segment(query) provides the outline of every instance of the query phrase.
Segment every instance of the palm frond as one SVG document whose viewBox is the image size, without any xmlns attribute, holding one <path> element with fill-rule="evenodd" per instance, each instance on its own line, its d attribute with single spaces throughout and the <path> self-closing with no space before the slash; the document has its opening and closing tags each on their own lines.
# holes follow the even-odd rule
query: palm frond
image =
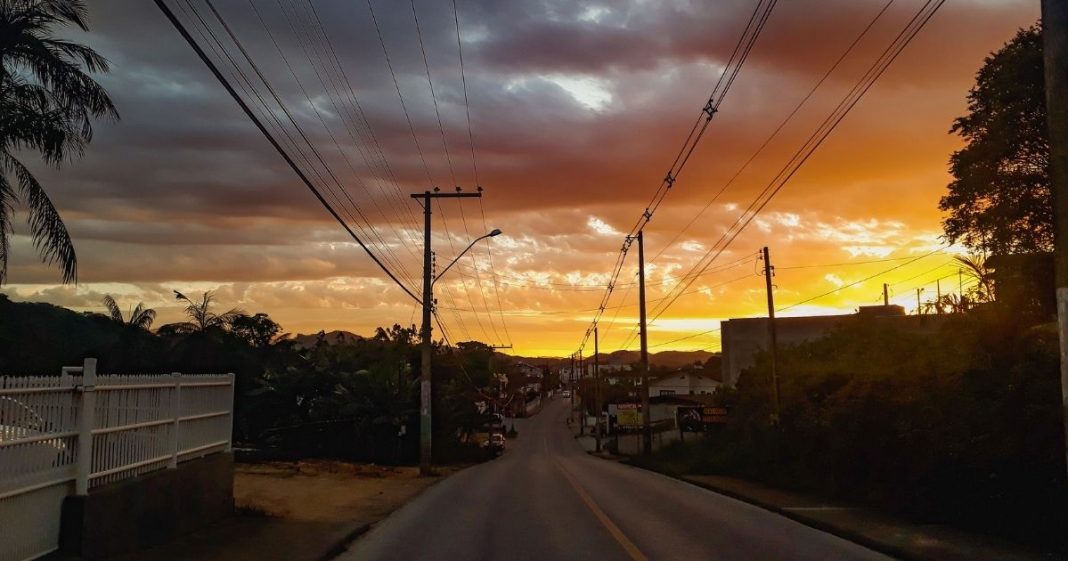
<svg viewBox="0 0 1068 561">
<path fill-rule="evenodd" d="M 101 300 L 108 311 L 111 319 L 116 322 L 123 323 L 125 322 L 121 310 L 112 296 L 108 294 Z"/>
<path fill-rule="evenodd" d="M 59 265 L 64 283 L 76 282 L 77 272 L 77 258 L 71 238 L 58 212 L 36 178 L 17 160 L 5 152 L 0 151 L 0 166 L 4 171 L 13 172 L 18 180 L 18 187 L 24 201 L 29 209 L 29 226 L 32 240 L 42 259 L 49 265 Z"/>
<path fill-rule="evenodd" d="M 156 317 L 156 311 L 145 307 L 143 302 L 139 302 L 132 312 L 128 323 L 132 326 L 148 330 L 150 328 Z"/>
</svg>

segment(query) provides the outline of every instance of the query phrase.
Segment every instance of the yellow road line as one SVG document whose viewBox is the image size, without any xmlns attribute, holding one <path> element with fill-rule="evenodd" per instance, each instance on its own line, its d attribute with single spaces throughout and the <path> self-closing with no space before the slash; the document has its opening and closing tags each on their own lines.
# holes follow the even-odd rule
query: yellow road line
<svg viewBox="0 0 1068 561">
<path fill-rule="evenodd" d="M 604 512 L 596 503 L 592 498 L 568 472 L 557 459 L 556 464 L 565 478 L 574 489 L 582 501 L 627 553 L 633 561 L 648 561 L 648 559 L 637 547 L 634 543 L 630 541 L 622 531 Z"/>
</svg>

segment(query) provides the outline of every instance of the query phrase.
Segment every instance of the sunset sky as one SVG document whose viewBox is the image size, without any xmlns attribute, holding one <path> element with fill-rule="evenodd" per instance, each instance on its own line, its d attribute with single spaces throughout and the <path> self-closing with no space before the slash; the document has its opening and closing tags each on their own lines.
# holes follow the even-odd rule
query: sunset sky
<svg viewBox="0 0 1068 561">
<path fill-rule="evenodd" d="M 446 201 L 435 212 L 435 246 L 441 268 L 474 237 L 496 227 L 505 233 L 473 251 L 437 286 L 440 314 L 451 339 L 513 345 L 516 355 L 566 355 L 576 349 L 600 301 L 624 236 L 645 209 L 717 79 L 756 3 L 752 0 L 621 0 L 594 3 L 541 0 L 457 0 L 481 203 Z M 79 255 L 79 284 L 60 286 L 58 271 L 40 264 L 21 223 L 16 230 L 8 284 L 0 290 L 17 300 L 46 301 L 78 310 L 99 310 L 102 295 L 112 293 L 124 308 L 142 301 L 159 311 L 158 326 L 181 317 L 172 293 L 214 291 L 221 306 L 271 314 L 290 333 L 343 329 L 368 335 L 376 326 L 419 322 L 416 304 L 382 274 L 297 179 L 151 1 L 92 0 L 90 35 L 68 34 L 95 47 L 113 63 L 113 71 L 98 77 L 113 96 L 122 119 L 99 124 L 86 156 L 58 171 L 34 166 L 72 233 Z M 966 94 L 984 57 L 1038 18 L 1038 0 L 952 0 L 944 7 L 809 161 L 703 276 L 649 328 L 652 350 L 719 348 L 718 333 L 674 340 L 715 329 L 721 319 L 767 313 L 757 251 L 768 244 L 776 266 L 776 305 L 786 307 L 902 264 L 889 273 L 782 312 L 786 315 L 843 313 L 881 301 L 882 282 L 891 283 L 892 301 L 914 310 L 918 286 L 930 298 L 940 277 L 944 293 L 959 290 L 949 253 L 928 254 L 942 245 L 938 199 L 946 191 L 948 156 L 961 145 L 948 128 L 966 109 Z M 373 0 L 375 14 L 423 157 L 416 148 L 365 1 L 313 0 L 316 10 L 393 176 L 386 178 L 363 123 L 334 98 L 345 94 L 329 58 L 311 58 L 324 43 L 306 1 L 255 0 L 256 12 L 246 0 L 214 2 L 375 230 L 359 229 L 416 292 L 421 268 L 421 210 L 407 194 L 425 190 L 430 181 L 446 190 L 475 186 L 452 8 L 449 1 L 415 0 L 451 163 L 446 159 L 409 1 Z M 650 301 L 663 297 L 714 243 L 921 6 L 921 0 L 897 0 L 842 65 L 776 138 L 687 230 L 686 226 L 738 170 L 887 2 L 883 0 L 782 0 L 683 174 L 645 231 Z M 601 351 L 614 351 L 629 340 L 637 317 L 636 252 L 632 250 L 601 324 Z M 174 8 L 193 30 L 195 16 Z M 202 0 L 191 2 L 210 21 Z"/>
</svg>

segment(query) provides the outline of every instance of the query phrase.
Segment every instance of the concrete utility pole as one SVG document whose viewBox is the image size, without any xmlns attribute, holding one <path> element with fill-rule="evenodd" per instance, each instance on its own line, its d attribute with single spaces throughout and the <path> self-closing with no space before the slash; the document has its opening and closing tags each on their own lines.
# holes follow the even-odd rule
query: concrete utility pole
<svg viewBox="0 0 1068 561">
<path fill-rule="evenodd" d="M 769 249 L 766 245 L 762 251 L 763 259 L 765 264 L 764 273 L 766 284 L 768 311 L 768 336 L 771 361 L 771 368 L 774 414 L 773 424 L 778 425 L 781 418 L 781 411 L 780 388 L 777 370 L 778 357 L 777 348 L 777 332 L 775 322 L 775 314 L 772 278 L 774 274 L 774 268 L 771 262 Z"/>
<path fill-rule="evenodd" d="M 596 421 L 595 425 L 596 439 L 595 452 L 601 452 L 601 440 L 602 436 L 601 421 L 603 404 L 602 402 L 603 398 L 601 384 L 601 379 L 599 365 L 599 338 L 598 329 L 595 325 L 594 330 L 594 372 Z"/>
<path fill-rule="evenodd" d="M 883 300 L 884 306 L 888 306 L 889 304 L 888 291 L 888 284 L 884 282 L 883 287 Z"/>
<path fill-rule="evenodd" d="M 437 187 L 433 192 L 427 191 L 410 195 L 414 199 L 422 199 L 421 203 L 424 209 L 424 255 L 422 305 L 420 395 L 421 399 L 420 414 L 420 474 L 424 476 L 432 475 L 432 466 L 431 377 L 432 340 L 431 335 L 431 317 L 434 305 L 432 267 L 432 198 L 481 198 L 481 187 L 477 193 L 440 193 Z"/>
<path fill-rule="evenodd" d="M 643 431 L 642 448 L 643 454 L 648 455 L 652 453 L 652 439 L 649 404 L 649 366 L 647 328 L 644 246 L 643 230 L 639 230 L 637 235 L 639 262 L 639 299 L 640 321 L 640 372 L 642 388 L 640 392 L 641 399 Z"/>
<path fill-rule="evenodd" d="M 1042 15 L 1044 59 L 1048 124 L 1051 149 L 1050 157 L 1055 223 L 1055 246 L 1056 294 L 1060 340 L 1062 405 L 1065 413 L 1065 433 L 1068 438 L 1068 0 L 1042 0 Z"/>
</svg>

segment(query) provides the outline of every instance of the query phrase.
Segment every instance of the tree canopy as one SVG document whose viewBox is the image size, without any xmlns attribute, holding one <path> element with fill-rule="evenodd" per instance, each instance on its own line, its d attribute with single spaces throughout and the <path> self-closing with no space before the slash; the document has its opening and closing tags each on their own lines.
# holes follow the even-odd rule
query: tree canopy
<svg viewBox="0 0 1068 561">
<path fill-rule="evenodd" d="M 987 57 L 968 96 L 968 114 L 955 120 L 950 131 L 963 138 L 967 145 L 950 157 L 950 170 L 954 178 L 940 202 L 939 208 L 948 213 L 943 222 L 946 238 L 953 243 L 959 242 L 981 253 L 1016 253 L 1050 251 L 1053 246 L 1053 214 L 1050 172 L 1041 26 L 1037 25 L 1020 31 L 1001 49 Z"/>
<path fill-rule="evenodd" d="M 93 137 L 92 118 L 118 116 L 108 93 L 85 72 L 107 72 L 109 63 L 91 48 L 52 36 L 56 27 L 73 26 L 87 32 L 86 9 L 83 0 L 7 0 L 0 3 L 0 285 L 6 280 L 9 242 L 15 203 L 22 202 L 28 211 L 29 230 L 35 247 L 45 262 L 60 266 L 64 283 L 76 280 L 77 259 L 72 241 L 58 211 L 37 179 L 16 156 L 25 151 L 37 151 L 48 165 L 58 167 L 69 158 L 80 155 Z"/>
</svg>

